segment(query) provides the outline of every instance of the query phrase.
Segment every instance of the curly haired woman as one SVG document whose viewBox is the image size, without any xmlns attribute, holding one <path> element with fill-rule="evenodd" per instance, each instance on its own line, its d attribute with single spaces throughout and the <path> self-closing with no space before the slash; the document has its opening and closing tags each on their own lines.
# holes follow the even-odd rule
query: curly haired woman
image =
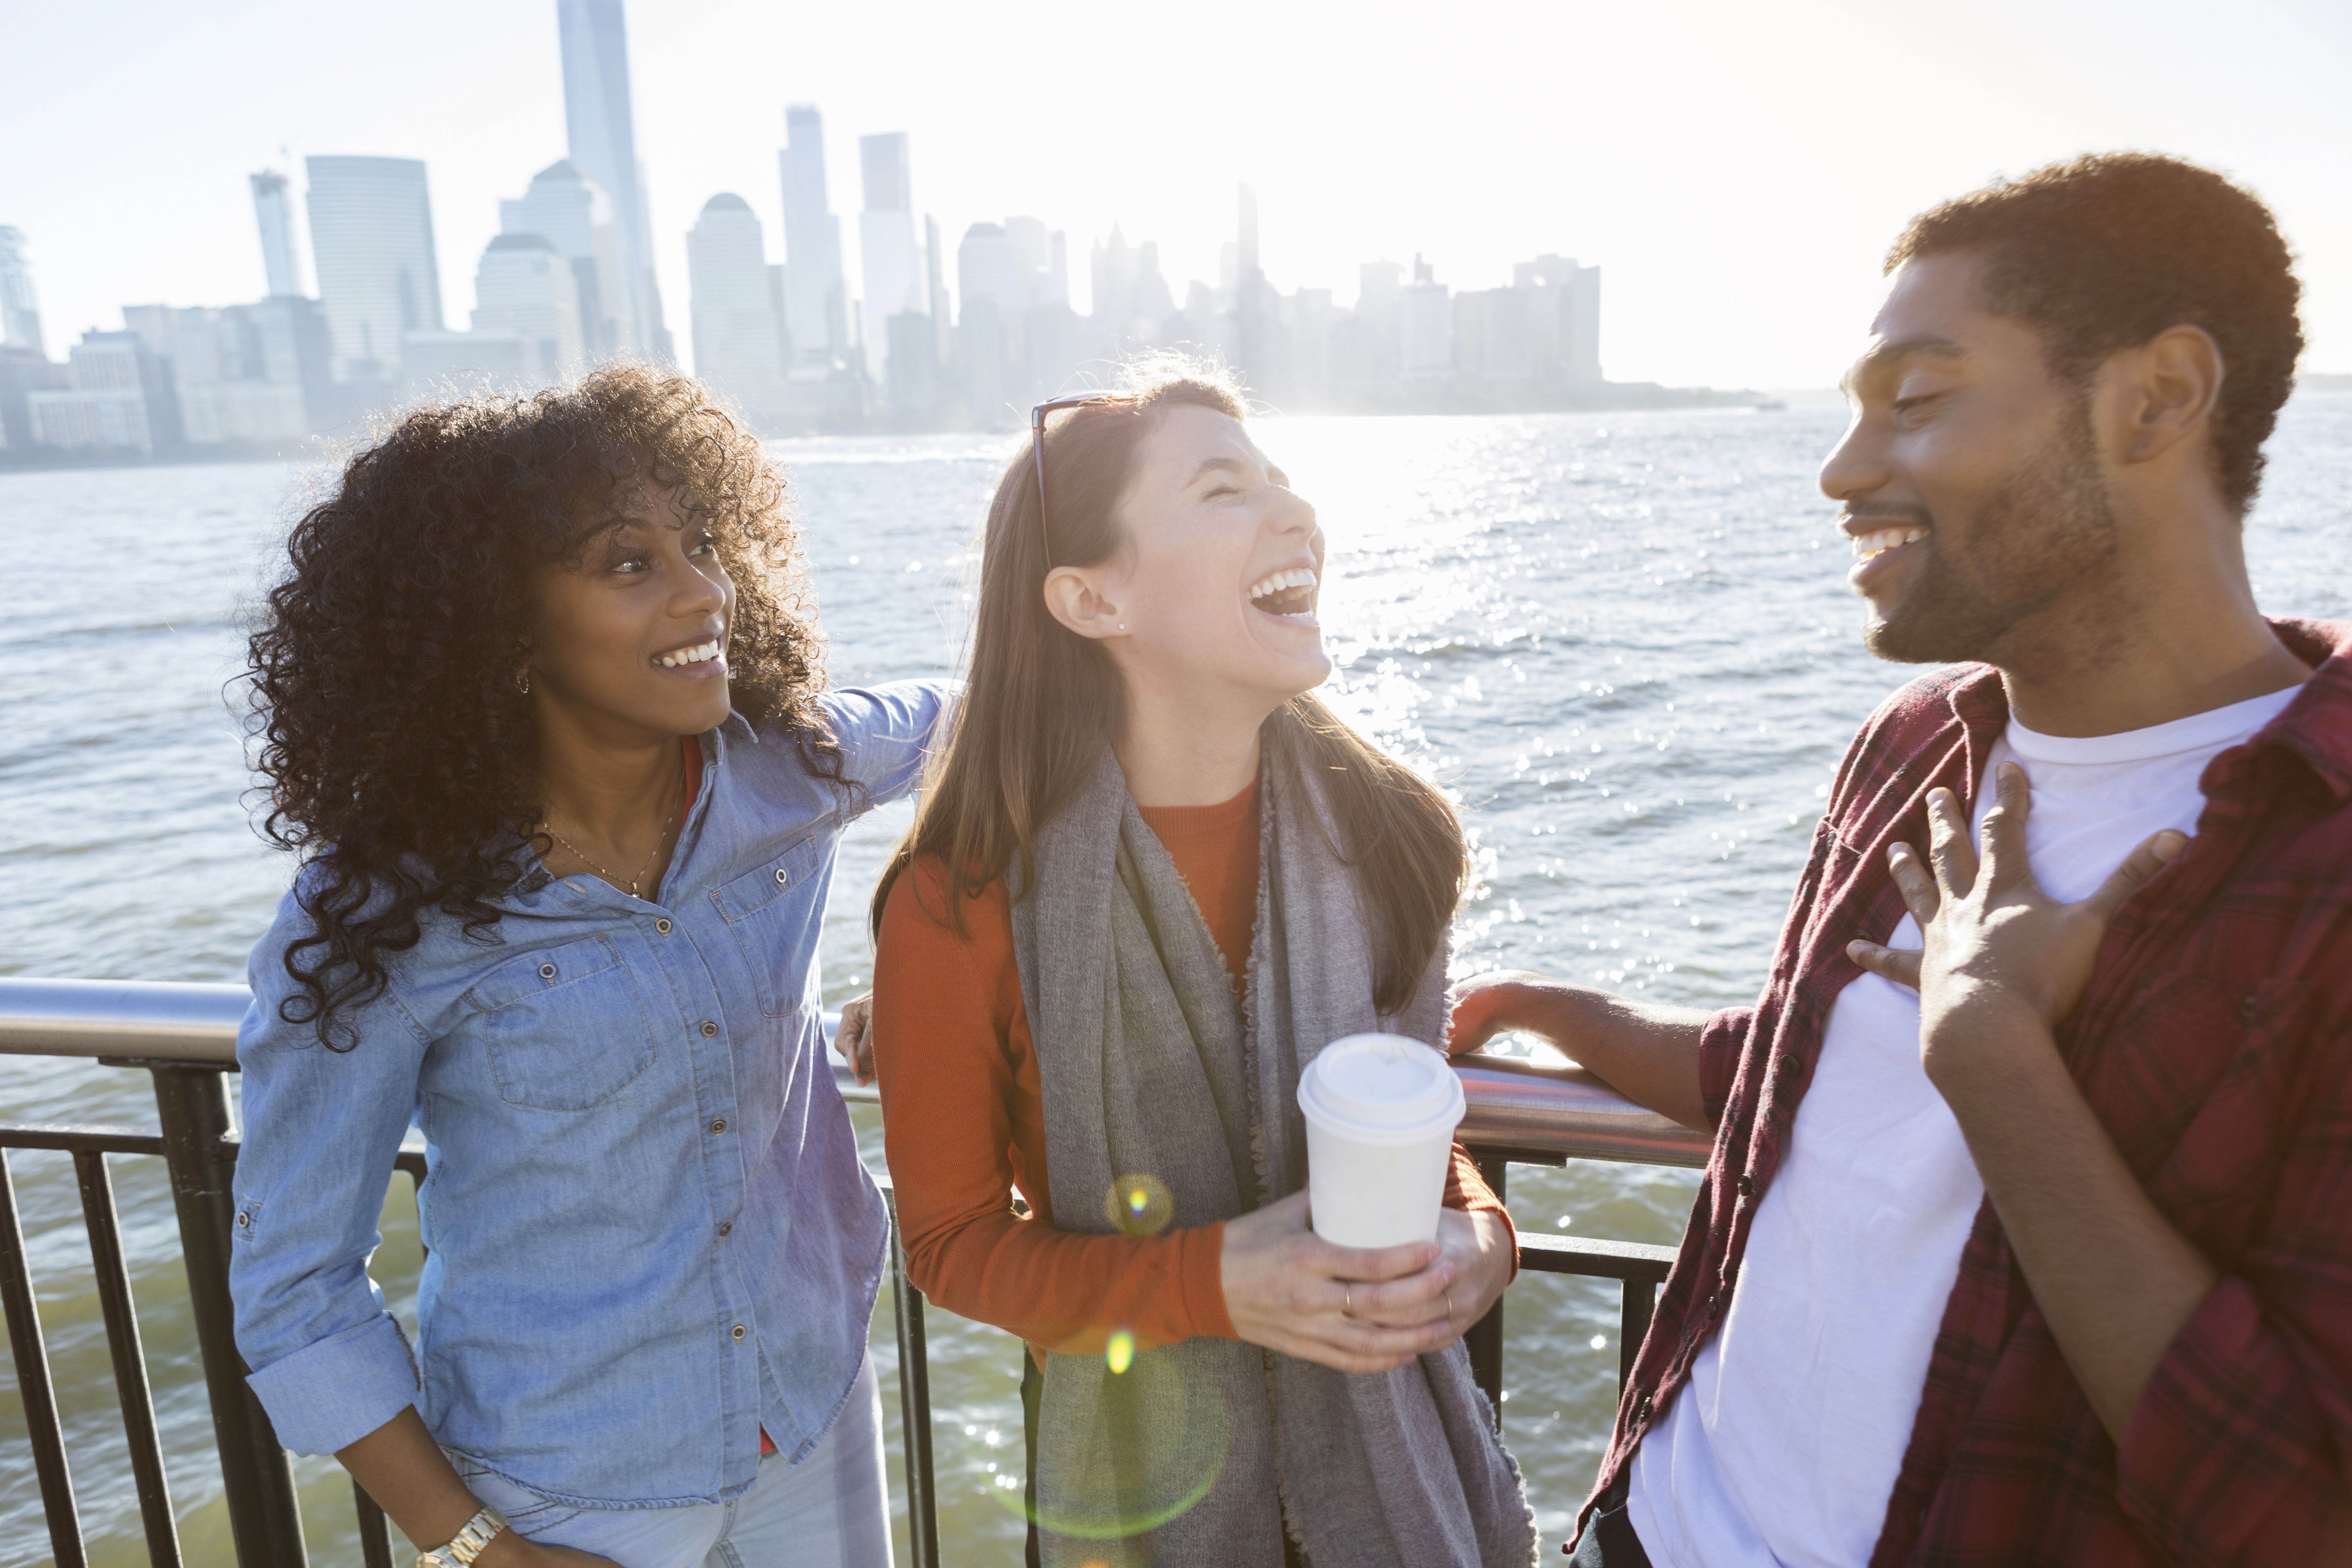
<svg viewBox="0 0 2352 1568">
<path fill-rule="evenodd" d="M 301 520 L 250 650 L 272 838 L 307 859 L 249 966 L 255 1002 L 240 1035 L 244 1117 L 232 1275 L 238 1342 L 280 1439 L 297 1451 L 334 1454 L 433 1561 L 676 1568 L 764 1563 L 887 1564 L 890 1554 L 877 1391 L 864 1341 L 886 1247 L 886 1214 L 823 1056 L 814 952 L 839 835 L 852 816 L 911 787 L 944 698 L 932 685 L 831 690 L 782 477 L 689 381 L 615 366 L 562 391 L 423 408 L 349 462 L 332 493 Z M 426 1139 L 417 1343 L 412 1348 L 365 1272 L 394 1152 L 412 1123 Z"/>
<path fill-rule="evenodd" d="M 1497 1568 L 1531 1562 L 1537 1544 L 1522 1487 L 1457 1338 L 1502 1292 L 1517 1266 L 1514 1231 L 1461 1151 L 1435 1240 L 1370 1251 L 1339 1247 L 1309 1232 L 1299 1073 L 1333 1038 L 1381 1027 L 1433 1042 L 1442 1037 L 1445 938 L 1468 865 L 1460 824 L 1444 796 L 1357 734 L 1311 693 L 1332 671 L 1315 614 L 1325 549 L 1315 512 L 1252 441 L 1233 387 L 1182 363 L 1136 367 L 1131 391 L 1065 412 L 1003 474 L 986 527 L 969 686 L 938 778 L 877 893 L 873 1039 L 910 1275 L 936 1302 L 1027 1340 L 1034 1558 L 1052 1568 L 1173 1563 L 1234 1568 Z"/>
</svg>

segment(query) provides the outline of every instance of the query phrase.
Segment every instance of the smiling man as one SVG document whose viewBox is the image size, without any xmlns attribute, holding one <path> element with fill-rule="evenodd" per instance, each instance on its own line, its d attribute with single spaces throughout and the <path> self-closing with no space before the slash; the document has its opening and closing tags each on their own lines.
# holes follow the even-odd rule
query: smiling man
<svg viewBox="0 0 2352 1568">
<path fill-rule="evenodd" d="M 1719 1015 L 1643 1005 L 1522 974 L 1473 984 L 1454 1017 L 1457 1050 L 1513 1026 L 1540 1033 L 1641 1102 L 1717 1134 L 1714 1155 L 1572 1550 L 1588 1565 L 2293 1563 L 2347 1561 L 2352 1375 L 2352 626 L 2264 620 L 2248 585 L 2241 531 L 2302 342 L 2288 251 L 2261 204 L 2215 174 L 2164 157 L 2108 154 L 2051 167 L 1930 210 L 1896 242 L 1870 346 L 1846 379 L 1853 421 L 1821 474 L 1854 547 L 1869 647 L 1887 659 L 1953 666 L 1901 689 L 1863 728 L 1838 774 L 1761 999 Z"/>
</svg>

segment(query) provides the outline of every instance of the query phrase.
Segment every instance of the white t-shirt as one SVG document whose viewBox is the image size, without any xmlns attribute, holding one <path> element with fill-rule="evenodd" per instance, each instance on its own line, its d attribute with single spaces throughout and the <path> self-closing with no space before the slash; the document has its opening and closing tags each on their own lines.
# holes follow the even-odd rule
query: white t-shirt
<svg viewBox="0 0 2352 1568">
<path fill-rule="evenodd" d="M 1832 1005 L 1813 1083 L 1801 1102 L 1783 1162 L 1760 1204 L 1722 1329 L 1694 1362 L 1688 1382 L 1635 1453 L 1628 1519 L 1658 1568 L 1755 1568 L 1864 1564 L 1872 1552 L 1913 1426 L 1932 1350 L 1984 1190 L 1955 1119 L 1920 1066 L 1917 993 L 1866 973 L 1850 984 Z M 2138 843 L 2165 827 L 2192 833 L 2204 803 L 2198 781 L 2213 756 L 2252 737 L 2294 698 L 2291 689 L 2149 729 L 2092 738 L 2042 737 L 2012 721 L 1991 752 L 1975 805 L 1972 835 L 1994 802 L 1994 770 L 2006 759 L 2021 764 L 2032 791 L 2027 830 L 2028 861 L 2044 890 L 2065 902 L 2087 898 Z M 1920 929 L 1907 914 L 1888 941 L 1896 949 L 1921 946 Z"/>
</svg>

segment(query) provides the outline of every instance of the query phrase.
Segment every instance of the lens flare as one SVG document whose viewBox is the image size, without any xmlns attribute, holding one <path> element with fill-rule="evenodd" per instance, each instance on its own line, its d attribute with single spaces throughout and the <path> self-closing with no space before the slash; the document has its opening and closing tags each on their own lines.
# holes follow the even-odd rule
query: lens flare
<svg viewBox="0 0 2352 1568">
<path fill-rule="evenodd" d="M 1120 1233 L 1132 1236 L 1155 1236 L 1168 1227 L 1174 1217 L 1174 1197 L 1163 1182 L 1147 1173 L 1134 1173 L 1119 1176 L 1104 1195 L 1106 1219 Z"/>
<path fill-rule="evenodd" d="M 1073 1393 L 1094 1408 L 1094 1440 L 1067 1443 L 1043 1442 L 1034 1458 L 1036 1501 L 1028 1508 L 1021 1487 L 988 1487 L 985 1494 L 1044 1531 L 1082 1542 L 1127 1540 L 1159 1529 L 1199 1503 L 1217 1485 L 1232 1447 L 1231 1428 L 1214 1388 L 1186 1371 L 1181 1356 L 1164 1350 L 1146 1354 L 1135 1347 L 1132 1332 L 1122 1328 L 1109 1339 L 1103 1362 L 1077 1356 L 1053 1358 L 1046 1373 L 1049 1387 L 1057 1380 L 1074 1380 Z M 1126 1560 L 1120 1552 L 1097 1552 L 1107 1562 Z"/>
</svg>

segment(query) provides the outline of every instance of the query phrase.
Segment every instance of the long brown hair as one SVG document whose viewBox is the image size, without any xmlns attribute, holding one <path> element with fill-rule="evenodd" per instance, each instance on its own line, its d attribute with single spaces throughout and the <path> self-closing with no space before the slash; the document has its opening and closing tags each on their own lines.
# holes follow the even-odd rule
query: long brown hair
<svg viewBox="0 0 2352 1568">
<path fill-rule="evenodd" d="M 1123 715 L 1124 686 L 1106 649 L 1064 627 L 1046 609 L 1042 588 L 1048 571 L 1032 454 L 1025 445 L 1002 475 L 986 521 L 970 669 L 949 742 L 934 768 L 915 822 L 880 879 L 870 910 L 876 933 L 894 883 L 917 858 L 936 857 L 948 870 L 950 893 L 977 897 L 1020 857 L 1025 884 L 1037 834 L 1077 788 L 1118 731 Z M 1309 692 L 1292 699 L 1265 720 L 1261 741 L 1278 765 L 1321 780 L 1372 924 L 1376 1007 L 1393 1014 L 1409 1001 L 1443 942 L 1470 869 L 1458 816 L 1442 792 L 1376 747 Z M 1203 406 L 1244 421 L 1247 412 L 1237 388 L 1217 371 L 1164 357 L 1129 367 L 1120 400 L 1082 405 L 1052 417 L 1045 439 L 1055 564 L 1083 567 L 1108 560 L 1123 542 L 1118 511 L 1139 446 L 1171 406 Z M 963 930 L 962 899 L 951 896 L 941 922 Z"/>
</svg>

